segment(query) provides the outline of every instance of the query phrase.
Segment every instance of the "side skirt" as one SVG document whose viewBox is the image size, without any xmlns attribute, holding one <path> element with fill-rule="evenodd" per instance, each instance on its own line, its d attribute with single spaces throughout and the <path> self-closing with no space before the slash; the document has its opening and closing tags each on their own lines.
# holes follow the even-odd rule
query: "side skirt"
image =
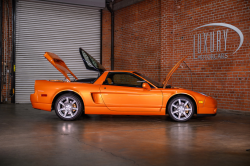
<svg viewBox="0 0 250 166">
<path fill-rule="evenodd" d="M 85 114 L 94 114 L 105 115 L 103 114 L 110 115 L 166 115 L 165 112 L 165 108 L 161 108 L 161 111 L 154 112 L 140 111 L 142 112 L 136 111 L 138 112 L 134 111 L 135 112 L 131 111 L 112 111 L 110 110 L 106 107 L 91 107 L 85 106 Z"/>
</svg>

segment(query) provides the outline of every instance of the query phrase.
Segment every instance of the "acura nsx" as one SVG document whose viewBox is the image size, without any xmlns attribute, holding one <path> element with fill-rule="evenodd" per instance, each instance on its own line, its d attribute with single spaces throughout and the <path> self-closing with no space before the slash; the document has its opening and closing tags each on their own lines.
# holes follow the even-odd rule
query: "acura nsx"
<svg viewBox="0 0 250 166">
<path fill-rule="evenodd" d="M 60 57 L 53 53 L 47 52 L 44 55 L 47 60 L 59 71 L 65 76 L 65 80 L 36 80 L 34 88 L 35 89 L 34 94 L 31 94 L 30 98 L 33 108 L 49 111 L 55 110 L 56 115 L 63 120 L 74 120 L 78 118 L 83 114 L 97 114 L 128 115 L 168 115 L 175 121 L 183 122 L 188 120 L 195 114 L 198 116 L 212 116 L 216 115 L 217 109 L 217 103 L 215 99 L 204 94 L 180 88 L 174 87 L 167 84 L 170 78 L 187 56 L 184 56 L 171 70 L 166 77 L 165 81 L 161 83 L 151 79 L 144 75 L 134 71 L 116 70 L 107 71 L 100 63 L 84 50 L 80 47 L 79 51 L 85 67 L 89 70 L 95 71 L 99 73 L 97 78 L 79 79 L 77 78 Z M 72 81 L 67 74 L 71 74 L 74 78 Z"/>
</svg>

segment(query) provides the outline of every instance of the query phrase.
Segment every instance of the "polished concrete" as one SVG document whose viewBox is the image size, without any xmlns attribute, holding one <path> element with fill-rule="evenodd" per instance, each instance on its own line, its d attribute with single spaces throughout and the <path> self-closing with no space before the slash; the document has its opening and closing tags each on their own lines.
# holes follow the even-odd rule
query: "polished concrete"
<svg viewBox="0 0 250 166">
<path fill-rule="evenodd" d="M 68 122 L 60 120 L 53 112 L 49 112 L 33 109 L 30 104 L 0 104 L 0 166 L 20 165 L 45 165 L 76 166 L 80 165 L 89 166 L 129 166 L 136 165 L 145 166 L 149 165 L 162 166 L 170 165 L 177 166 L 218 166 L 250 166 L 250 151 L 246 151 L 250 146 L 250 116 L 231 114 L 221 112 L 215 117 L 194 118 L 187 122 L 183 123 L 172 122 L 168 117 L 162 116 L 119 116 L 95 115 L 83 116 L 80 120 Z"/>
</svg>

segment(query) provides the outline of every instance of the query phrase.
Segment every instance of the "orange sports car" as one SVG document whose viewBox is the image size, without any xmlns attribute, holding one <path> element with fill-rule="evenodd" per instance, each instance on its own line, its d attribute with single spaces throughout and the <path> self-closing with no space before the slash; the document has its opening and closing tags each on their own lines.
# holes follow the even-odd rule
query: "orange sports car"
<svg viewBox="0 0 250 166">
<path fill-rule="evenodd" d="M 212 116 L 216 115 L 217 107 L 217 101 L 211 97 L 204 94 L 172 86 L 167 84 L 171 76 L 184 60 L 187 56 L 183 57 L 173 68 L 168 74 L 164 82 L 160 83 L 149 78 L 139 73 L 132 71 L 116 70 L 108 71 L 90 55 L 81 48 L 79 50 L 84 64 L 88 70 L 99 72 L 99 76 L 96 78 L 84 79 L 79 79 L 73 74 L 60 57 L 53 53 L 46 52 L 44 56 L 49 62 L 65 76 L 66 80 L 36 80 L 34 94 L 31 94 L 30 98 L 33 108 L 49 111 L 55 110 L 57 116 L 63 120 L 74 120 L 80 117 L 82 113 L 89 114 L 101 114 L 124 115 L 164 115 L 168 114 L 173 120 L 181 122 L 189 120 L 195 113 L 198 116 Z M 70 80 L 68 74 L 70 74 L 76 79 Z"/>
</svg>

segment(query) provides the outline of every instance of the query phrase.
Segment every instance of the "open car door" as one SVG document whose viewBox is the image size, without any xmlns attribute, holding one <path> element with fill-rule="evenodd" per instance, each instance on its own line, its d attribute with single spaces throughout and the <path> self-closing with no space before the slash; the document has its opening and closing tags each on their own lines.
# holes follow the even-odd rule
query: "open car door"
<svg viewBox="0 0 250 166">
<path fill-rule="evenodd" d="M 101 74 L 105 71 L 107 70 L 96 60 L 89 54 L 84 50 L 81 48 L 79 48 L 79 51 L 83 61 L 86 67 L 86 69 L 99 72 Z"/>
</svg>

